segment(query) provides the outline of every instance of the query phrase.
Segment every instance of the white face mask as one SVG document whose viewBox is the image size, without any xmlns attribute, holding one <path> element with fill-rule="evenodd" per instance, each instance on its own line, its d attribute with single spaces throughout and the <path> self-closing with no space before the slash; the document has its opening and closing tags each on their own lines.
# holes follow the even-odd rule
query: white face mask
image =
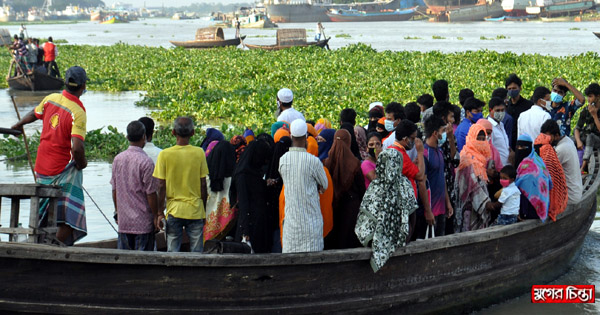
<svg viewBox="0 0 600 315">
<path fill-rule="evenodd" d="M 542 100 L 545 102 L 545 106 L 544 106 L 547 111 L 551 111 L 552 109 L 552 102 L 548 100 Z"/>
</svg>

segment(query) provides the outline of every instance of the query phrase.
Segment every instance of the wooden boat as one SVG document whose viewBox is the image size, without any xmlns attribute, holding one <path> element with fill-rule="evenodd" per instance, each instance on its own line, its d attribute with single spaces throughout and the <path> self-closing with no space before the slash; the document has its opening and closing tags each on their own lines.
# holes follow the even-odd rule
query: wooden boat
<svg viewBox="0 0 600 315">
<path fill-rule="evenodd" d="M 35 71 L 30 74 L 22 74 L 17 76 L 7 77 L 7 81 L 10 88 L 18 90 L 38 91 L 49 90 L 61 90 L 64 84 L 64 79 L 47 75 L 47 74 Z"/>
<path fill-rule="evenodd" d="M 253 255 L 231 254 L 204 254 L 124 251 L 111 248 L 58 247 L 49 245 L 0 242 L 0 274 L 4 284 L 0 289 L 0 309 L 6 312 L 77 313 L 126 313 L 130 314 L 177 313 L 263 314 L 268 313 L 302 314 L 309 313 L 403 313 L 408 314 L 469 312 L 531 291 L 531 285 L 548 283 L 566 272 L 578 256 L 579 250 L 596 214 L 596 195 L 600 182 L 600 155 L 596 149 L 590 163 L 590 174 L 584 180 L 584 192 L 582 201 L 559 215 L 556 222 L 533 220 L 414 242 L 398 249 L 382 269 L 373 274 L 369 261 L 372 250 L 364 248 L 293 254 L 259 254 Z"/>
<path fill-rule="evenodd" d="M 225 40 L 223 31 L 221 27 L 210 27 L 208 28 L 202 28 L 197 30 L 195 40 L 187 41 L 170 41 L 174 46 L 188 48 L 210 48 L 232 46 L 238 46 L 245 37 L 246 36 L 241 36 L 241 38 L 237 38 Z"/>
<path fill-rule="evenodd" d="M 245 43 L 244 45 L 250 49 L 275 50 L 279 50 L 294 47 L 301 47 L 316 46 L 321 48 L 325 47 L 329 48 L 328 43 L 330 38 L 318 41 L 307 42 L 306 37 L 306 29 L 278 29 L 277 32 L 277 44 L 273 45 L 257 45 L 249 44 Z"/>
<path fill-rule="evenodd" d="M 600 39 L 600 32 L 593 32 L 593 33 L 596 37 Z"/>
<path fill-rule="evenodd" d="M 417 10 L 416 8 L 410 8 L 403 10 L 387 11 L 377 12 L 359 11 L 351 9 L 352 10 L 336 10 L 327 12 L 327 16 L 331 19 L 332 22 L 360 22 L 383 21 L 404 21 L 409 20 L 413 16 L 414 16 Z"/>
<path fill-rule="evenodd" d="M 501 22 L 506 20 L 506 16 L 503 16 L 495 18 L 488 17 L 490 18 L 484 18 L 485 21 L 496 22 Z"/>
</svg>

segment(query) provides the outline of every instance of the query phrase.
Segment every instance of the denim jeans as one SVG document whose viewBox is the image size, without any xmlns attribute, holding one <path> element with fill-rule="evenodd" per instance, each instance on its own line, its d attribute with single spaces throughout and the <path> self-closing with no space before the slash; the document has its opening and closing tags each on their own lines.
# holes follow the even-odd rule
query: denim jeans
<svg viewBox="0 0 600 315">
<path fill-rule="evenodd" d="M 500 214 L 497 219 L 495 223 L 492 225 L 508 225 L 516 223 L 518 219 L 517 220 L 517 215 L 506 215 Z"/>
<path fill-rule="evenodd" d="M 205 223 L 204 219 L 193 220 L 189 219 L 181 219 L 168 215 L 167 224 L 167 252 L 180 252 L 184 226 L 190 242 L 190 252 L 203 252 L 203 228 Z"/>
</svg>

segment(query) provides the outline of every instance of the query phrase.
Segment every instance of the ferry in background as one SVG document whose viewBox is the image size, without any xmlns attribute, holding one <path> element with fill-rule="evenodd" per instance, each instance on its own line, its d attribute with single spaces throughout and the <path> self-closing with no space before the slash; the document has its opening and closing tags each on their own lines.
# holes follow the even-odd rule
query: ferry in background
<svg viewBox="0 0 600 315">
<path fill-rule="evenodd" d="M 1 7 L 0 5 L 0 22 L 6 22 L 15 21 L 16 17 L 15 13 L 11 7 L 3 3 Z"/>
<path fill-rule="evenodd" d="M 536 0 L 535 5 L 527 6 L 526 9 L 527 14 L 538 15 L 544 18 L 547 18 L 559 16 L 581 14 L 585 11 L 593 8 L 595 4 L 594 1 L 572 1 L 550 0 Z"/>
<path fill-rule="evenodd" d="M 510 16 L 523 16 L 527 15 L 526 8 L 526 7 L 530 5 L 530 0 L 502 0 L 501 4 L 504 11 Z"/>
</svg>

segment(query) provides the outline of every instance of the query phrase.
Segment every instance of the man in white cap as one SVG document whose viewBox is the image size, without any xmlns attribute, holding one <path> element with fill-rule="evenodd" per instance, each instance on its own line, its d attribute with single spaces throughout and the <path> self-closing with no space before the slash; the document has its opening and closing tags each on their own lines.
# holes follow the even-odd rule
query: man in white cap
<svg viewBox="0 0 600 315">
<path fill-rule="evenodd" d="M 293 92 L 287 88 L 283 88 L 278 91 L 277 95 L 277 99 L 278 111 L 277 109 L 278 116 L 277 121 L 284 121 L 290 123 L 297 119 L 302 119 L 300 120 L 305 121 L 303 114 L 293 108 L 292 109 L 293 97 Z"/>
<path fill-rule="evenodd" d="M 293 121 L 290 128 L 292 140 L 292 145 L 287 153 L 280 158 L 279 170 L 285 186 L 284 191 L 285 201 L 285 218 L 283 223 L 282 248 L 283 253 L 319 251 L 323 250 L 323 220 L 320 208 L 319 194 L 325 191 L 328 186 L 328 181 L 320 160 L 306 151 L 306 141 L 307 127 L 304 120 L 298 119 Z"/>
</svg>

